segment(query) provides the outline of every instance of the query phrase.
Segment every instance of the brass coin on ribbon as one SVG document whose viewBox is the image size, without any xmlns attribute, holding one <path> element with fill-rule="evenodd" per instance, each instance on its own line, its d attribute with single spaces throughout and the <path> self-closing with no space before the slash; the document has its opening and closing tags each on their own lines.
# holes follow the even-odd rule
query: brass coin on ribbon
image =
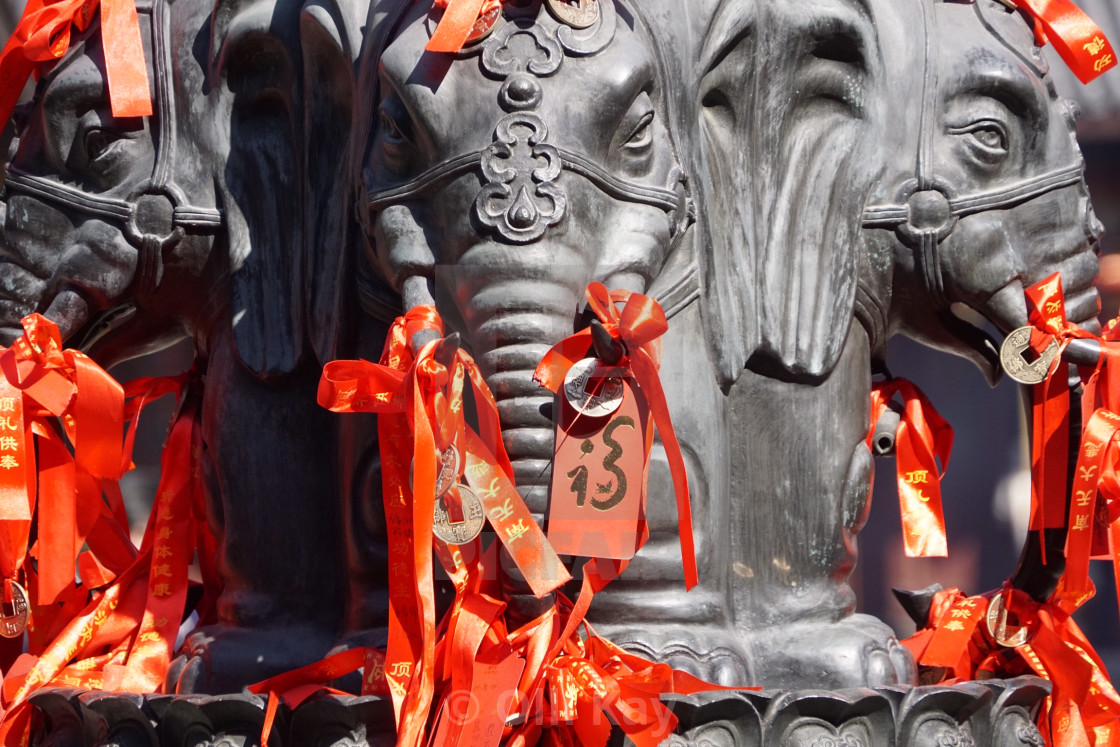
<svg viewBox="0 0 1120 747">
<path fill-rule="evenodd" d="M 479 17 L 472 26 L 464 44 L 472 44 L 480 41 L 489 36 L 491 32 L 495 29 L 502 14 L 502 7 L 497 7 Z"/>
<path fill-rule="evenodd" d="M 986 624 L 988 632 L 999 645 L 1010 648 L 1014 648 L 1027 642 L 1032 634 L 1029 628 L 1025 626 L 1016 627 L 1008 624 L 1008 615 L 1003 594 L 998 594 L 990 600 L 986 615 Z"/>
<path fill-rule="evenodd" d="M 5 603 L 0 604 L 0 636 L 7 638 L 15 638 L 22 635 L 27 626 L 29 618 L 29 607 L 27 594 L 21 585 L 12 580 L 11 585 L 13 600 L 11 604 Z"/>
<path fill-rule="evenodd" d="M 485 523 L 485 512 L 481 499 L 468 486 L 460 484 L 454 490 L 458 491 L 462 506 L 463 521 L 452 522 L 445 503 L 446 495 L 436 502 L 433 519 L 433 534 L 449 545 L 462 545 L 472 541 L 479 536 Z"/>
<path fill-rule="evenodd" d="M 582 29 L 592 26 L 599 19 L 600 11 L 598 0 L 547 0 L 547 4 L 550 11 L 559 21 L 573 28 Z"/>
<path fill-rule="evenodd" d="M 461 472 L 461 462 L 459 453 L 456 448 L 452 445 L 442 451 L 437 466 L 436 485 L 435 496 L 438 498 L 448 491 L 457 481 Z M 413 476 L 415 465 L 414 459 L 410 467 L 409 477 L 410 489 L 414 490 Z"/>
<path fill-rule="evenodd" d="M 622 378 L 606 375 L 611 371 L 610 367 L 603 366 L 599 360 L 594 358 L 585 358 L 572 365 L 565 377 L 564 392 L 567 399 L 573 408 L 583 415 L 596 418 L 608 416 L 617 410 L 622 404 L 624 392 Z"/>
<path fill-rule="evenodd" d="M 1000 348 L 1001 367 L 1008 376 L 1018 383 L 1031 385 L 1045 382 L 1052 365 L 1059 354 L 1059 345 L 1056 339 L 1051 342 L 1042 353 L 1030 360 L 1024 356 L 1033 355 L 1030 345 L 1032 327 L 1020 327 L 1007 335 Z"/>
</svg>

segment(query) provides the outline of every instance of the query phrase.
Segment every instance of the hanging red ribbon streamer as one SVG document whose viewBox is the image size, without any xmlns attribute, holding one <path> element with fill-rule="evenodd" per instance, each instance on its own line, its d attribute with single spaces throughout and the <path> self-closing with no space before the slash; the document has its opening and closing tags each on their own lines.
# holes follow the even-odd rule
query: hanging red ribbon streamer
<svg viewBox="0 0 1120 747">
<path fill-rule="evenodd" d="M 662 440 L 673 481 L 678 511 L 679 535 L 686 588 L 690 589 L 698 583 L 688 486 L 683 456 L 673 428 L 668 406 L 658 374 L 661 348 L 660 338 L 669 328 L 663 311 L 656 301 L 643 295 L 626 291 L 608 291 L 602 283 L 594 282 L 587 286 L 586 295 L 590 306 L 614 340 L 623 344 L 624 355 L 617 365 L 624 370 L 628 368 L 648 401 L 653 420 Z M 590 329 L 583 329 L 558 343 L 548 351 L 534 373 L 534 379 L 549 390 L 559 392 L 568 369 L 576 362 L 584 357 L 592 345 Z M 616 304 L 624 304 L 621 313 Z"/>
<path fill-rule="evenodd" d="M 1059 374 L 1066 370 L 1060 355 L 1071 339 L 1092 337 L 1089 333 L 1069 323 L 1066 318 L 1060 275 L 1056 273 L 1025 290 L 1030 322 L 1034 327 L 1030 344 L 1037 353 L 1041 353 L 1056 339 L 1059 344 L 1059 355 L 1055 360 L 1046 380 L 1032 388 L 1032 501 L 1030 529 L 1038 531 L 1067 526 L 1066 503 L 1069 426 L 1069 389 L 1066 377 Z"/>
<path fill-rule="evenodd" d="M 1009 0 L 1016 6 L 1030 14 L 1035 22 L 1036 41 L 1041 47 L 1049 41 L 1058 53 L 1083 84 L 1087 84 L 1117 64 L 1115 52 L 1099 26 L 1070 0 Z"/>
<path fill-rule="evenodd" d="M 161 480 L 141 549 L 132 546 L 117 478 L 130 467 L 138 417 L 146 404 L 168 393 L 180 394 L 191 375 L 136 380 L 123 388 L 84 355 L 61 347 L 57 327 L 37 314 L 24 320 L 24 336 L 0 355 L 4 384 L 20 395 L 24 413 L 37 440 L 41 457 L 37 466 L 31 463 L 27 491 L 38 485 L 40 524 L 36 566 L 21 561 L 33 597 L 34 627 L 29 633 L 29 650 L 3 676 L 1 742 L 26 730 L 26 699 L 35 689 L 47 685 L 136 692 L 156 691 L 162 687 L 185 608 L 187 569 L 201 538 L 211 547 L 214 539 L 197 527 L 201 494 L 197 457 L 201 452 L 200 389 L 195 385 L 181 407 L 164 450 Z M 43 528 L 47 502 L 68 503 L 71 510 L 54 518 L 56 526 Z M 61 456 L 68 450 L 49 421 L 58 418 L 75 454 L 69 465 Z M 71 544 L 89 547 L 75 559 L 82 584 L 74 585 L 75 556 Z M 17 532 L 6 529 L 1 536 L 7 557 Z M 13 416 L 1 415 L 0 431 L 8 432 Z M 12 501 L 13 485 L 4 484 L 4 501 Z M 61 586 L 54 576 L 67 576 Z M 0 411 L 7 407 L 0 396 Z"/>
<path fill-rule="evenodd" d="M 398 743 L 408 746 L 421 742 L 435 694 L 437 637 L 432 572 L 432 544 L 459 592 L 448 625 L 454 628 L 452 656 L 477 650 L 479 641 L 460 620 L 477 600 L 468 596 L 470 571 L 462 559 L 464 548 L 452 549 L 433 539 L 432 522 L 435 505 L 435 456 L 452 446 L 463 458 L 469 483 L 478 487 L 487 515 L 506 548 L 538 597 L 551 592 L 571 579 L 512 485 L 512 468 L 500 437 L 497 406 L 472 358 L 459 349 L 450 368 L 434 359 L 435 341 L 413 356 L 410 340 L 422 330 L 443 334 L 443 324 L 434 308 L 425 306 L 412 309 L 392 326 L 379 365 L 361 361 L 333 361 L 325 367 L 318 395 L 320 404 L 336 412 L 377 412 L 382 456 L 383 497 L 390 544 L 390 625 L 385 670 L 398 719 Z M 469 381 L 478 414 L 479 434 L 466 426 L 463 417 L 463 388 Z M 479 557 L 476 539 L 470 552 Z M 414 466 L 410 488 L 409 463 Z"/>
<path fill-rule="evenodd" d="M 901 395 L 904 406 L 895 440 L 897 481 L 903 530 L 905 552 L 908 557 L 943 557 L 947 555 L 947 543 L 940 484 L 948 465 L 953 441 L 953 429 L 936 411 L 927 397 L 917 386 L 905 379 L 898 378 L 874 383 L 871 393 L 871 415 L 872 433 L 868 437 L 869 445 L 875 426 L 896 394 Z"/>
<path fill-rule="evenodd" d="M 20 391 L 22 415 L 26 425 L 24 431 L 6 429 L 14 420 L 5 421 L 5 435 L 0 436 L 0 469 L 12 476 L 4 488 L 9 502 L 16 504 L 15 519 L 7 523 L 3 567 L 10 575 L 24 560 L 29 523 L 24 523 L 38 495 L 37 552 L 38 604 L 51 604 L 75 586 L 74 571 L 80 548 L 108 508 L 102 498 L 102 483 L 117 480 L 122 473 L 123 390 L 109 375 L 79 351 L 63 350 L 56 326 L 36 313 L 23 319 L 24 335 L 0 354 L 0 368 L 9 388 Z M 60 420 L 74 453 L 49 423 L 54 417 Z M 30 434 L 37 436 L 38 462 L 31 441 Z M 0 408 L 18 409 L 8 397 Z M 14 453 L 20 453 L 25 463 L 19 466 Z"/>
<path fill-rule="evenodd" d="M 137 13 L 133 0 L 29 0 L 17 27 L 0 53 L 0 122 L 8 120 L 28 78 L 44 65 L 59 59 L 69 50 L 72 26 L 80 32 L 87 29 L 96 10 L 100 8 L 102 41 L 111 108 L 114 117 L 148 116 L 153 113 L 143 46 Z"/>
</svg>

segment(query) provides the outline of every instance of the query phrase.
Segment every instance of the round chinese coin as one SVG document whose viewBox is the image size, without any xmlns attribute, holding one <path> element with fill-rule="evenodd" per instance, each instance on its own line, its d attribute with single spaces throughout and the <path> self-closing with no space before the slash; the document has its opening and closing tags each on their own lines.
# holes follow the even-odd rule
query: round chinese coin
<svg viewBox="0 0 1120 747">
<path fill-rule="evenodd" d="M 439 498 L 456 483 L 461 472 L 461 466 L 460 455 L 456 448 L 452 445 L 442 451 L 437 466 L 435 497 Z M 415 465 L 414 459 L 410 468 L 409 477 L 410 489 L 414 490 L 413 478 Z"/>
<path fill-rule="evenodd" d="M 547 4 L 550 11 L 558 20 L 573 28 L 582 29 L 592 26 L 599 19 L 600 11 L 598 0 L 547 0 Z"/>
<path fill-rule="evenodd" d="M 986 623 L 987 629 L 992 638 L 1001 646 L 1012 648 L 1026 643 L 1031 638 L 1031 630 L 1025 626 L 1015 628 L 1008 624 L 1008 615 L 1003 594 L 998 594 L 990 600 L 986 615 Z"/>
<path fill-rule="evenodd" d="M 449 545 L 462 545 L 470 542 L 479 536 L 485 523 L 485 512 L 481 499 L 468 486 L 460 484 L 456 488 L 461 501 L 463 521 L 452 522 L 445 503 L 446 495 L 436 502 L 433 518 L 433 534 Z"/>
<path fill-rule="evenodd" d="M 565 395 L 571 406 L 581 414 L 591 417 L 605 417 L 616 411 L 622 404 L 624 391 L 622 378 L 607 375 L 610 369 L 601 365 L 599 360 L 592 358 L 585 358 L 573 364 L 565 377 L 564 388 Z"/>
<path fill-rule="evenodd" d="M 1000 348 L 1001 367 L 1008 376 L 1018 383 L 1031 385 L 1045 382 L 1053 363 L 1059 353 L 1059 344 L 1055 339 L 1034 360 L 1028 361 L 1023 355 L 1030 349 L 1031 327 L 1021 327 L 1008 334 Z"/>
<path fill-rule="evenodd" d="M 11 585 L 13 596 L 12 604 L 0 604 L 0 636 L 7 638 L 15 638 L 21 636 L 27 626 L 29 617 L 29 606 L 26 592 L 21 585 L 12 580 Z"/>
</svg>

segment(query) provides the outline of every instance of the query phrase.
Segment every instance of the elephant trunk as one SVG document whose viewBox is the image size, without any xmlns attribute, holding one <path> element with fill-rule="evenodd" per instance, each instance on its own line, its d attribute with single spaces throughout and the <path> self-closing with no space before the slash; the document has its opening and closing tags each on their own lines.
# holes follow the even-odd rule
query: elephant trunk
<svg viewBox="0 0 1120 747">
<path fill-rule="evenodd" d="M 468 336 L 482 372 L 497 402 L 504 443 L 512 463 L 516 485 L 531 510 L 540 521 L 546 508 L 554 444 L 553 417 L 553 394 L 533 381 L 533 372 L 551 345 L 572 333 L 578 301 L 575 290 L 567 285 L 523 278 L 508 278 L 487 284 L 470 295 L 461 309 Z"/>
</svg>

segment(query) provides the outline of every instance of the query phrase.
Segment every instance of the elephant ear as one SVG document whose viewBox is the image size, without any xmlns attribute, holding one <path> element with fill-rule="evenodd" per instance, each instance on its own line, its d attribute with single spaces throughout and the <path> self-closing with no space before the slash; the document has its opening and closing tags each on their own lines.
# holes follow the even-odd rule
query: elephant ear
<svg viewBox="0 0 1120 747">
<path fill-rule="evenodd" d="M 354 184 L 349 152 L 355 95 L 355 66 L 362 43 L 361 33 L 368 3 L 343 0 L 308 0 L 301 9 L 300 30 L 305 98 L 303 153 L 309 195 L 305 203 L 308 324 L 313 348 L 321 364 L 338 357 L 341 339 L 347 336 L 347 323 L 355 318 L 353 309 L 354 287 L 350 279 L 355 253 L 360 250 L 361 238 L 354 225 Z"/>
<path fill-rule="evenodd" d="M 874 28 L 863 0 L 827 0 L 811 3 L 791 3 L 786 0 L 723 0 L 711 15 L 700 58 L 700 130 L 705 164 L 704 209 L 711 248 L 702 264 L 706 319 L 717 334 L 709 335 L 724 387 L 734 382 L 744 367 L 784 380 L 818 382 L 827 377 L 839 359 L 853 315 L 860 253 L 860 221 L 864 200 L 877 172 L 871 157 L 872 135 L 867 108 L 877 56 Z"/>
<path fill-rule="evenodd" d="M 303 307 L 301 300 L 304 272 L 302 254 L 304 245 L 303 212 L 304 185 L 299 149 L 301 125 L 297 64 L 299 4 L 284 0 L 218 0 L 211 15 L 211 94 L 220 98 L 229 112 L 228 155 L 222 179 L 228 199 L 225 209 L 228 224 L 233 338 L 238 357 L 254 375 L 263 378 L 288 373 L 298 365 L 304 346 Z"/>
</svg>

